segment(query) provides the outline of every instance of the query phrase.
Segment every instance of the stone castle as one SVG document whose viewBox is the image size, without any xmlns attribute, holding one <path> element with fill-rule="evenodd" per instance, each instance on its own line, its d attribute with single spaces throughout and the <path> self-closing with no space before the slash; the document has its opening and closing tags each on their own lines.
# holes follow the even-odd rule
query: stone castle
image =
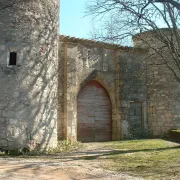
<svg viewBox="0 0 180 180">
<path fill-rule="evenodd" d="M 133 37 L 134 47 L 128 47 L 59 35 L 58 33 L 59 21 L 59 0 L 26 0 L 0 10 L 0 126 L 0 149 L 7 149 L 20 148 L 28 146 L 32 148 L 40 147 L 44 148 L 55 147 L 58 141 L 63 139 L 78 140 L 83 142 L 94 141 L 106 141 L 126 139 L 134 139 L 148 137 L 161 137 L 167 133 L 169 129 L 180 129 L 180 84 L 174 80 L 172 75 L 165 65 L 157 66 L 156 62 L 161 60 L 157 55 L 149 56 L 150 52 L 146 44 L 142 43 L 141 39 L 148 39 L 152 33 L 147 32 L 139 34 Z M 9 0 L 1 0 L 1 4 L 5 6 L 12 1 Z M 155 38 L 151 43 L 155 46 L 160 46 Z M 167 56 L 170 56 L 167 51 Z"/>
</svg>

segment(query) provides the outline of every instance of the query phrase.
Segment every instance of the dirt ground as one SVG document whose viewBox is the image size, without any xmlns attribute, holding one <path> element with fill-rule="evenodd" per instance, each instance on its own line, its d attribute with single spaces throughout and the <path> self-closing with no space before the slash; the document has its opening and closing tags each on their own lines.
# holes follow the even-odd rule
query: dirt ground
<svg viewBox="0 0 180 180">
<path fill-rule="evenodd" d="M 87 143 L 84 148 L 76 152 L 69 153 L 57 155 L 45 156 L 36 157 L 16 158 L 6 158 L 0 157 L 0 180 L 91 180 L 89 179 L 96 180 L 138 180 L 143 178 L 133 177 L 126 174 L 115 172 L 103 169 L 103 164 L 101 161 L 102 158 L 106 158 L 108 154 L 113 152 L 115 150 L 106 148 L 100 143 Z"/>
</svg>

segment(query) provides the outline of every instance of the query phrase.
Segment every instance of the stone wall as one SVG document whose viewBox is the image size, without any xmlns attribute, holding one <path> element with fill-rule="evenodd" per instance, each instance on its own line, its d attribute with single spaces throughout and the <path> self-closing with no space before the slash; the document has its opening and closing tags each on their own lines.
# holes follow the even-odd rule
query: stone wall
<svg viewBox="0 0 180 180">
<path fill-rule="evenodd" d="M 146 56 L 147 68 L 147 81 L 146 86 L 147 84 L 148 117 L 149 135 L 153 137 L 161 137 L 167 134 L 168 130 L 173 129 L 179 129 L 180 127 L 180 83 L 176 80 L 174 76 L 163 59 L 164 57 L 168 61 L 169 65 L 174 68 L 178 75 L 180 78 L 180 72 L 176 69 L 177 67 L 174 62 L 170 52 L 164 45 L 161 39 L 155 37 L 155 33 L 150 31 L 145 33 L 140 34 L 135 37 L 134 38 L 135 47 L 141 47 L 149 50 Z M 165 37 L 169 37 L 169 30 L 165 29 L 162 33 Z"/>
<path fill-rule="evenodd" d="M 111 49 L 98 44 L 93 44 L 93 41 L 85 41 L 61 36 L 60 40 L 61 48 L 59 55 L 60 57 L 60 66 L 59 91 L 59 104 L 65 104 L 59 108 L 59 113 L 62 116 L 58 119 L 59 123 L 58 128 L 59 128 L 59 132 L 63 132 L 63 134 L 60 134 L 60 138 L 77 139 L 77 97 L 78 93 L 83 86 L 88 82 L 92 80 L 98 81 L 107 91 L 110 97 L 112 105 L 112 116 L 113 126 L 112 124 L 113 132 L 113 140 L 117 140 L 120 139 L 120 114 L 118 106 L 120 101 L 118 88 L 119 82 L 118 60 L 116 56 L 116 52 L 115 47 Z"/>
<path fill-rule="evenodd" d="M 125 52 L 121 52 L 119 59 L 120 65 L 120 93 L 121 105 L 120 107 L 122 115 L 122 135 L 124 139 L 135 138 L 141 138 L 147 136 L 148 131 L 147 122 L 147 95 L 146 90 L 147 92 L 146 85 L 146 64 L 144 60 L 143 59 L 144 55 L 146 52 L 142 50 L 139 50 L 135 49 L 130 51 Z M 138 110 L 141 112 L 135 112 L 137 111 L 136 107 L 132 108 L 132 106 L 138 106 L 138 104 L 140 109 Z M 135 124 L 138 123 L 140 124 Z"/>
<path fill-rule="evenodd" d="M 113 140 L 126 139 L 132 138 L 133 139 L 147 137 L 161 137 L 167 133 L 169 129 L 178 129 L 180 126 L 180 118 L 179 111 L 180 106 L 179 102 L 180 98 L 179 93 L 180 85 L 173 77 L 172 73 L 168 69 L 166 65 L 156 65 L 162 60 L 156 53 L 151 51 L 147 44 L 136 39 L 134 48 L 123 47 L 116 45 L 112 45 L 104 43 L 61 36 L 60 41 L 61 47 L 59 53 L 60 64 L 59 79 L 59 114 L 62 114 L 58 120 L 59 124 L 60 139 L 67 138 L 76 139 L 77 131 L 77 96 L 79 91 L 88 81 L 95 80 L 101 83 L 107 91 L 111 99 L 112 105 Z M 154 47 L 160 46 L 160 45 L 155 38 L 153 43 L 151 36 L 143 39 L 146 40 L 156 46 Z M 165 50 L 162 54 L 172 60 L 169 52 Z"/>
<path fill-rule="evenodd" d="M 58 62 L 57 58 L 58 50 L 58 26 L 59 4 L 59 0 L 27 0 L 25 1 L 19 1 L 13 5 L 0 11 L 0 92 L 0 149 L 7 149 L 20 148 L 29 145 L 33 148 L 36 146 L 46 148 L 50 146 L 56 146 L 57 142 L 57 101 L 57 78 Z M 17 62 L 16 66 L 8 66 L 9 56 L 10 52 L 17 52 Z M 9 0 L 1 0 L 1 6 L 6 7 L 13 2 Z"/>
<path fill-rule="evenodd" d="M 166 66 L 163 66 L 149 65 L 147 82 L 148 102 L 148 107 L 149 111 L 148 112 L 150 133 L 153 137 L 160 136 L 160 137 L 164 135 L 171 129 L 179 129 L 180 127 L 180 113 L 179 115 L 180 109 L 180 84 L 175 81 L 174 80 Z"/>
<path fill-rule="evenodd" d="M 142 114 L 139 114 L 140 117 L 136 117 L 142 122 L 142 133 L 141 137 L 147 133 L 147 115 L 146 86 L 146 75 L 145 71 L 146 65 L 143 61 L 144 51 L 142 50 L 125 47 L 87 40 L 80 39 L 61 36 L 60 41 L 61 47 L 59 53 L 60 66 L 59 77 L 59 114 L 62 114 L 58 120 L 59 124 L 58 126 L 60 134 L 59 138 L 61 139 L 65 138 L 76 139 L 77 133 L 77 95 L 81 88 L 88 82 L 92 80 L 98 81 L 107 91 L 110 97 L 112 105 L 112 136 L 113 140 L 117 140 L 129 138 L 133 138 L 130 131 L 131 124 L 129 120 L 131 105 L 132 102 L 139 102 L 142 106 Z"/>
</svg>

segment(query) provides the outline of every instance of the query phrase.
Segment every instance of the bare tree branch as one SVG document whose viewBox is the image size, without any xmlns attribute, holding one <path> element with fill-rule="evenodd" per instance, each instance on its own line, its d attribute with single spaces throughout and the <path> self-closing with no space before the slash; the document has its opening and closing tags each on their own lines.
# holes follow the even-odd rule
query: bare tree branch
<svg viewBox="0 0 180 180">
<path fill-rule="evenodd" d="M 180 10 L 180 3 L 177 2 L 173 0 L 148 0 L 151 2 L 165 3 L 169 3 L 170 4 L 179 10 Z"/>
<path fill-rule="evenodd" d="M 93 14 L 97 17 L 101 17 L 101 23 L 104 19 L 104 23 L 100 24 L 100 29 L 94 31 L 95 36 L 101 40 L 116 43 L 120 43 L 122 42 L 126 45 L 130 43 L 129 39 L 133 36 L 140 32 L 151 31 L 155 39 L 151 39 L 145 38 L 146 39 L 141 38 L 138 40 L 146 44 L 147 44 L 151 51 L 156 53 L 161 59 L 162 57 L 163 62 L 174 75 L 175 79 L 179 82 L 180 78 L 180 18 L 180 0 L 122 0 L 95 0 L 95 2 L 87 7 L 87 14 Z M 157 47 L 155 44 L 160 42 L 161 46 Z M 167 55 L 168 50 L 169 56 L 164 56 Z M 164 49 L 160 48 L 164 47 Z"/>
</svg>

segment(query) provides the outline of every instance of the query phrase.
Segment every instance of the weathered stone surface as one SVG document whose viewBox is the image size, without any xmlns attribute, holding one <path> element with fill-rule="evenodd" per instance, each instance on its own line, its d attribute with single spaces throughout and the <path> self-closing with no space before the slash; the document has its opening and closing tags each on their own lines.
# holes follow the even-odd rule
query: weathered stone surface
<svg viewBox="0 0 180 180">
<path fill-rule="evenodd" d="M 57 55 L 58 49 L 58 26 L 59 4 L 59 0 L 49 0 L 45 1 L 41 0 L 28 0 L 24 1 L 18 1 L 12 6 L 0 11 L 0 119 L 7 122 L 0 129 L 1 131 L 3 128 L 3 133 L 0 133 L 0 146 L 8 146 L 8 148 L 14 148 L 27 146 L 29 141 L 33 139 L 35 141 L 40 144 L 41 148 L 46 148 L 50 146 L 55 146 L 57 143 L 57 94 L 58 59 Z M 17 53 L 17 66 L 8 66 L 9 53 L 13 51 Z M 5 6 L 9 5 L 13 2 L 9 0 L 1 0 L 1 6 Z"/>
<path fill-rule="evenodd" d="M 179 117 L 180 107 L 179 84 L 172 80 L 172 74 L 168 71 L 166 66 L 153 66 L 153 62 L 159 62 L 162 60 L 157 56 L 148 56 L 151 51 L 147 51 L 148 46 L 140 42 L 135 42 L 135 48 L 124 49 L 118 46 L 114 49 L 113 45 L 98 43 L 91 41 L 72 38 L 62 36 L 60 40 L 61 49 L 59 57 L 62 71 L 59 75 L 60 92 L 59 104 L 63 104 L 59 110 L 59 114 L 64 115 L 59 118 L 59 131 L 61 128 L 61 137 L 72 138 L 76 139 L 77 120 L 77 95 L 80 89 L 88 82 L 92 80 L 95 80 L 101 83 L 107 91 L 110 97 L 112 104 L 112 136 L 114 140 L 125 138 L 137 138 L 151 136 L 163 136 L 170 129 L 175 128 L 179 128 Z M 159 46 L 159 43 L 153 42 L 154 45 Z M 135 108 L 137 104 L 141 108 Z M 167 51 L 166 55 L 170 57 Z"/>
<path fill-rule="evenodd" d="M 167 133 L 171 129 L 180 129 L 179 120 L 175 118 L 178 117 L 180 113 L 180 98 L 179 94 L 180 90 L 180 85 L 175 79 L 172 73 L 163 62 L 162 58 L 150 48 L 146 57 L 147 57 L 146 79 L 147 87 L 145 83 L 147 93 L 148 109 L 147 116 L 148 114 L 148 119 L 149 135 L 161 137 Z M 144 42 L 149 42 L 153 48 L 157 50 L 161 48 L 162 44 L 157 38 L 153 37 L 151 33 L 147 34 L 143 33 L 140 38 L 135 40 L 135 47 L 149 48 L 149 46 Z M 175 69 L 177 66 L 174 65 L 173 58 L 171 54 L 167 48 L 161 53 L 161 54 L 168 59 L 168 63 Z M 164 33 L 169 33 L 166 29 Z M 142 38 L 145 40 L 142 42 Z"/>
<path fill-rule="evenodd" d="M 62 91 L 62 86 L 64 89 L 64 93 L 61 93 L 59 101 L 59 104 L 62 103 L 64 104 L 64 108 L 59 109 L 59 114 L 65 114 L 65 117 L 60 117 L 59 121 L 65 123 L 59 125 L 59 129 L 63 129 L 61 128 L 64 127 L 64 135 L 62 134 L 60 135 L 71 139 L 77 139 L 77 96 L 81 88 L 88 82 L 92 80 L 98 81 L 107 91 L 110 97 L 113 109 L 118 109 L 115 101 L 119 101 L 116 98 L 115 88 L 116 86 L 116 73 L 115 65 L 116 67 L 114 56 L 116 51 L 112 49 L 107 49 L 104 47 L 93 46 L 87 45 L 83 43 L 75 43 L 60 41 L 62 49 L 64 49 L 60 51 L 60 59 L 61 69 L 65 71 L 63 74 L 60 72 L 59 84 L 62 84 L 58 91 Z M 113 133 L 115 134 L 120 133 L 120 128 L 113 127 Z M 118 124 L 114 121 L 120 121 L 120 119 L 112 118 L 113 124 Z M 113 110 L 113 118 L 118 112 Z M 116 135 L 112 137 L 114 140 L 117 139 Z"/>
<path fill-rule="evenodd" d="M 141 137 L 148 136 L 163 136 L 170 129 L 176 129 L 180 128 L 180 85 L 175 80 L 166 65 L 157 66 L 156 64 L 162 61 L 162 58 L 158 56 L 151 51 L 147 52 L 148 45 L 136 38 L 134 40 L 135 48 L 128 48 L 110 44 L 60 36 L 60 41 L 58 35 L 58 26 L 59 0 L 27 0 L 25 1 L 19 1 L 12 6 L 0 11 L 0 125 L 0 148 L 20 148 L 25 146 L 46 148 L 57 144 L 57 139 L 77 139 L 77 96 L 81 88 L 87 83 L 92 80 L 99 82 L 107 91 L 111 101 L 112 109 L 112 139 L 115 140 Z M 17 62 L 16 66 L 9 66 L 9 60 L 10 52 L 17 52 Z M 145 36 L 146 40 L 153 44 L 156 49 L 162 46 L 159 42 L 151 37 Z M 12 3 L 11 0 L 1 0 L 1 5 L 6 6 Z M 172 58 L 169 52 L 165 51 L 163 55 L 169 58 L 170 62 Z"/>
</svg>

